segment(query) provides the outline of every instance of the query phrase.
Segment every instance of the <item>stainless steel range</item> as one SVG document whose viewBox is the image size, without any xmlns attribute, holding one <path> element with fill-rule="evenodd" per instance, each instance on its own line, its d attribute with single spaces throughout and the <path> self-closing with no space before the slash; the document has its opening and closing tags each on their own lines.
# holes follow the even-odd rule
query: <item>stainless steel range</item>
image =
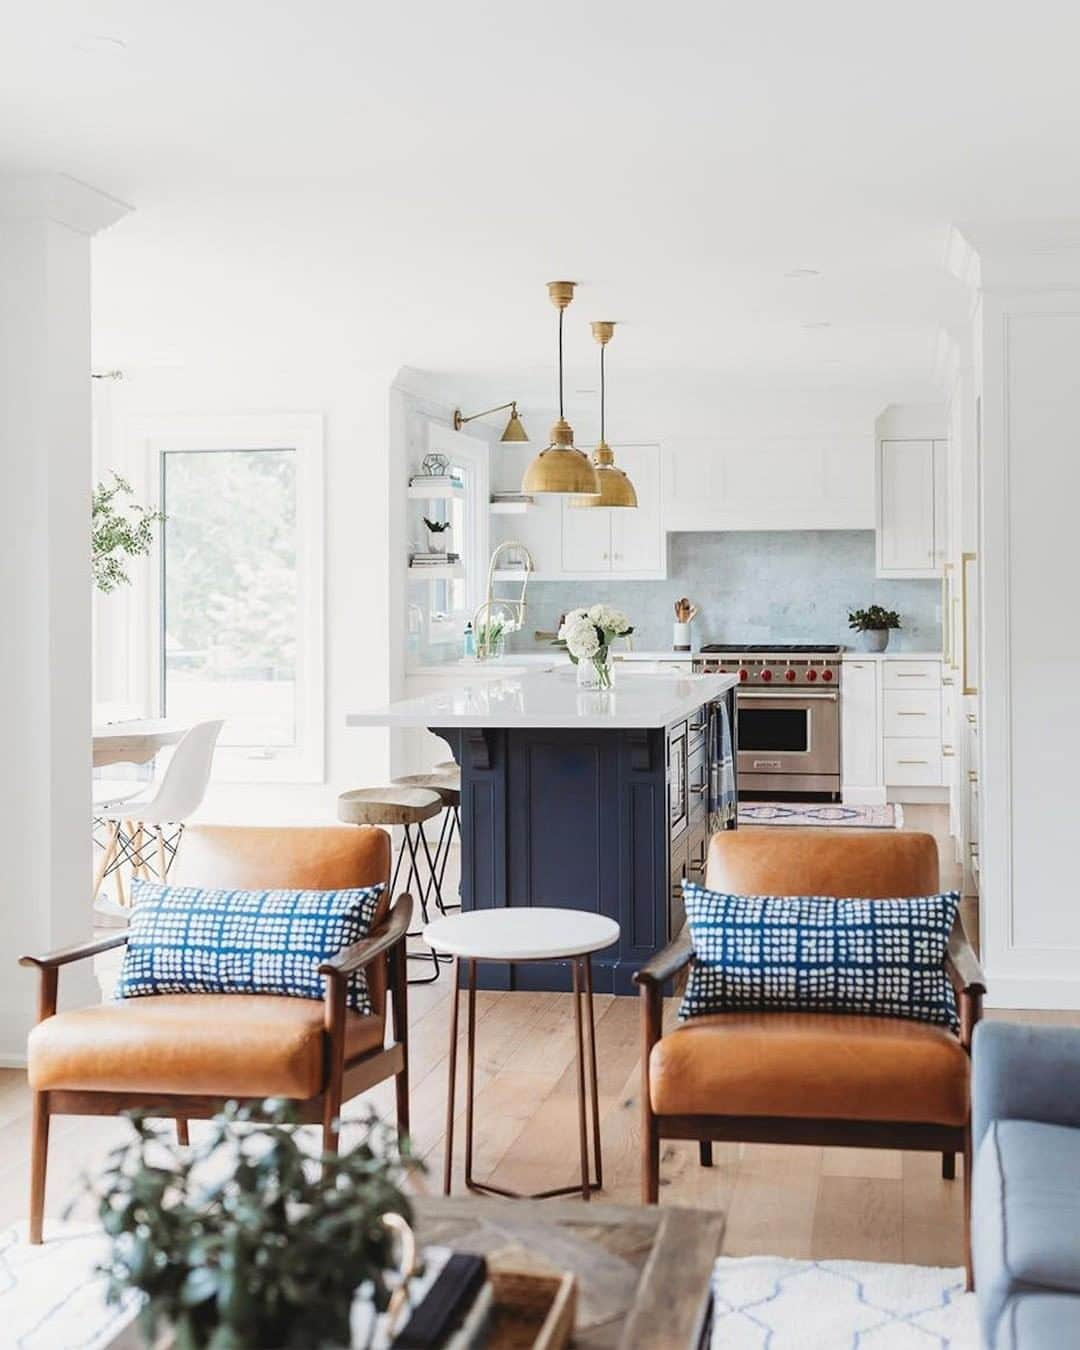
<svg viewBox="0 0 1080 1350">
<path fill-rule="evenodd" d="M 740 680 L 737 698 L 738 730 L 738 779 L 740 796 L 778 796 L 839 799 L 841 788 L 840 726 L 839 707 L 842 665 L 839 645 L 736 645 L 710 644 L 702 647 L 693 667 L 701 672 L 736 673 Z"/>
</svg>

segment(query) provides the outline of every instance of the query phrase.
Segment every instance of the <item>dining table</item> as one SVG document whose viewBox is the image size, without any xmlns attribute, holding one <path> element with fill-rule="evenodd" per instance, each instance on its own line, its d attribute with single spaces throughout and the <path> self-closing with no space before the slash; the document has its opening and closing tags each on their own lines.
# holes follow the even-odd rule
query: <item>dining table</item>
<svg viewBox="0 0 1080 1350">
<path fill-rule="evenodd" d="M 165 719 L 126 719 L 121 721 L 95 725 L 92 732 L 93 764 L 94 769 L 121 763 L 141 765 L 151 762 L 162 748 L 178 743 L 188 728 L 182 724 Z"/>
</svg>

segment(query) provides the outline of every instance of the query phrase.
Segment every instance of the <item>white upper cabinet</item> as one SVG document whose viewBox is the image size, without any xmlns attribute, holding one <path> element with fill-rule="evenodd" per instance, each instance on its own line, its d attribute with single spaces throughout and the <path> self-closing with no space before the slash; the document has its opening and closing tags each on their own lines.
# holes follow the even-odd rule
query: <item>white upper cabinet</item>
<svg viewBox="0 0 1080 1350">
<path fill-rule="evenodd" d="M 676 438 L 665 444 L 664 527 L 669 531 L 856 529 L 874 528 L 874 444 L 872 433 L 855 435 L 845 433 L 782 437 L 751 435 L 737 440 Z"/>
<path fill-rule="evenodd" d="M 640 579 L 664 578 L 666 571 L 666 547 L 661 514 L 661 466 L 659 446 L 615 446 L 616 462 L 627 472 L 635 487 L 639 503 L 637 509 L 576 508 L 564 500 L 562 514 L 561 574 L 568 577 L 586 577 L 611 574 Z"/>
<path fill-rule="evenodd" d="M 948 441 L 920 439 L 884 439 L 879 443 L 877 507 L 877 572 L 879 576 L 914 578 L 939 576 L 947 555 L 948 535 L 947 485 L 948 481 Z"/>
</svg>

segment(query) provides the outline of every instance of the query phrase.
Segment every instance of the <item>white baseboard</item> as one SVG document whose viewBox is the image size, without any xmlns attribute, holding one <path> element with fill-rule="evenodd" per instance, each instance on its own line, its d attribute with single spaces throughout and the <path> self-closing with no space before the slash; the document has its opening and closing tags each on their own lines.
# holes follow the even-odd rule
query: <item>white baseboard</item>
<svg viewBox="0 0 1080 1350">
<path fill-rule="evenodd" d="M 889 802 L 897 803 L 924 804 L 949 804 L 949 789 L 945 787 L 911 787 L 893 787 L 887 789 L 887 797 Z"/>
<path fill-rule="evenodd" d="M 886 805 L 886 789 L 882 786 L 855 786 L 849 787 L 845 786 L 842 791 L 842 803 L 849 805 Z"/>
<path fill-rule="evenodd" d="M 25 1069 L 27 1064 L 27 1058 L 25 1054 L 4 1054 L 0 1053 L 0 1068 L 11 1069 Z"/>
</svg>

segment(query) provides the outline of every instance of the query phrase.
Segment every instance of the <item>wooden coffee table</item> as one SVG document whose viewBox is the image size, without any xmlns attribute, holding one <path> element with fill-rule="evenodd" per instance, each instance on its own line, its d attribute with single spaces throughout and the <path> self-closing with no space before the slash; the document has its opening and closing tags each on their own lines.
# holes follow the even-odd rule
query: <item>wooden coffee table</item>
<svg viewBox="0 0 1080 1350">
<path fill-rule="evenodd" d="M 551 1203 L 480 1200 L 469 1197 L 418 1197 L 415 1202 L 417 1232 L 421 1245 L 437 1245 L 481 1255 L 510 1249 L 521 1264 L 573 1271 L 578 1279 L 577 1317 L 573 1345 L 581 1350 L 702 1350 L 708 1345 L 712 1314 L 711 1275 L 723 1234 L 723 1216 L 712 1211 L 559 1201 Z M 122 1331 L 108 1350 L 140 1350 L 141 1343 L 133 1326 Z"/>
</svg>

